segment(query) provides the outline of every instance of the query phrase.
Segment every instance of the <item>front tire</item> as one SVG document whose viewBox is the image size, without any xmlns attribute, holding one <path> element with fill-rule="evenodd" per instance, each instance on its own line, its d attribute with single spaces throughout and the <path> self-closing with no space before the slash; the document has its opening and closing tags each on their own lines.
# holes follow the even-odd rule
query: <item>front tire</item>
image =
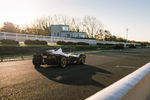
<svg viewBox="0 0 150 100">
<path fill-rule="evenodd" d="M 60 61 L 60 65 L 63 69 L 64 68 L 67 66 L 67 58 L 63 56 L 64 57 L 61 57 Z"/>
<path fill-rule="evenodd" d="M 85 64 L 85 56 L 81 56 L 78 61 L 78 64 Z"/>
</svg>

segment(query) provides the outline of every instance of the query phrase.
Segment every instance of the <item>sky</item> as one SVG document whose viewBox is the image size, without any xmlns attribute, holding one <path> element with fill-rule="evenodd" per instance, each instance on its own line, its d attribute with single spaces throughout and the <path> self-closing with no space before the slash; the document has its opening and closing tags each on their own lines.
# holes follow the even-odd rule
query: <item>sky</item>
<svg viewBox="0 0 150 100">
<path fill-rule="evenodd" d="M 110 31 L 113 35 L 120 36 L 124 38 L 126 38 L 126 31 L 127 27 L 129 29 L 128 34 L 128 39 L 132 40 L 141 41 L 150 41 L 150 0 L 0 0 L 0 24 L 1 24 L 6 21 L 8 21 L 21 25 L 28 24 L 28 25 L 35 19 L 40 17 L 56 15 L 62 15 L 66 16 L 73 17 L 81 18 L 85 16 L 94 16 L 99 20 L 101 21 L 104 26 L 104 28 Z"/>
</svg>

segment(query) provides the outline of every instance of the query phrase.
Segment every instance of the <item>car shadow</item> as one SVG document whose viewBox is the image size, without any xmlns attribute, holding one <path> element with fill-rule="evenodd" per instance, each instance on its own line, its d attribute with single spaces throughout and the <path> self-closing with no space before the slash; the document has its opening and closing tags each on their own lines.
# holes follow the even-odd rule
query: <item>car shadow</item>
<svg viewBox="0 0 150 100">
<path fill-rule="evenodd" d="M 106 70 L 99 68 L 89 65 L 69 65 L 68 67 L 64 68 L 60 68 L 55 66 L 39 67 L 35 67 L 36 70 L 49 79 L 53 81 L 58 82 L 63 84 L 74 85 L 92 85 L 104 88 L 107 87 L 99 82 L 98 82 L 91 78 L 98 72 L 106 74 L 112 74 L 112 73 Z"/>
</svg>

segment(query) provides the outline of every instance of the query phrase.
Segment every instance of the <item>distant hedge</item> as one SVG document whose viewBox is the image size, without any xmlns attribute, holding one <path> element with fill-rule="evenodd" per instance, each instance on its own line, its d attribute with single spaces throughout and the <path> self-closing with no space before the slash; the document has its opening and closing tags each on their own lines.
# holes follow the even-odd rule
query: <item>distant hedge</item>
<svg viewBox="0 0 150 100">
<path fill-rule="evenodd" d="M 141 43 L 141 46 L 148 46 L 145 44 Z"/>
<path fill-rule="evenodd" d="M 124 48 L 124 44 L 109 44 L 97 43 L 97 45 L 98 45 L 102 48 L 108 48 L 119 49 L 123 49 Z"/>
<path fill-rule="evenodd" d="M 19 45 L 19 42 L 14 40 L 8 39 L 2 39 L 4 40 L 0 40 L 1 44 L 4 45 Z"/>
<path fill-rule="evenodd" d="M 116 49 L 124 49 L 124 44 L 115 44 L 113 48 Z"/>
<path fill-rule="evenodd" d="M 68 42 L 62 41 L 58 41 L 57 44 L 60 45 L 89 45 L 89 43 L 81 42 Z"/>
<path fill-rule="evenodd" d="M 38 40 L 26 40 L 23 42 L 27 45 L 47 45 L 47 42 L 46 41 Z"/>
<path fill-rule="evenodd" d="M 89 43 L 81 42 L 77 42 L 78 45 L 89 45 Z"/>
<path fill-rule="evenodd" d="M 105 44 L 101 43 L 97 43 L 97 45 L 101 48 L 109 49 L 107 48 L 111 49 L 114 48 L 114 44 L 106 44 L 108 43 Z"/>
<path fill-rule="evenodd" d="M 77 45 L 77 43 L 73 42 L 65 42 L 66 45 Z"/>
<path fill-rule="evenodd" d="M 103 45 L 108 46 L 113 46 L 115 44 L 106 44 L 108 43 L 105 44 L 101 43 L 97 43 L 97 45 L 101 45 L 105 46 Z"/>
<path fill-rule="evenodd" d="M 57 44 L 60 45 L 65 45 L 66 42 L 62 41 L 57 41 Z"/>
<path fill-rule="evenodd" d="M 126 46 L 128 46 L 128 48 L 136 48 L 136 46 L 132 44 L 130 44 Z"/>
</svg>

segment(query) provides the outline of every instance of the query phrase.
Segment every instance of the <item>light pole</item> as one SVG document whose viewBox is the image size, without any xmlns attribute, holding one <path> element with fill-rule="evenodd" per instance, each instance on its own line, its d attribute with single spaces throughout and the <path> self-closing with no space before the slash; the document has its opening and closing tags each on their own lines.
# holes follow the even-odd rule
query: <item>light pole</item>
<svg viewBox="0 0 150 100">
<path fill-rule="evenodd" d="M 126 43 L 128 40 L 128 27 L 126 30 Z"/>
</svg>

